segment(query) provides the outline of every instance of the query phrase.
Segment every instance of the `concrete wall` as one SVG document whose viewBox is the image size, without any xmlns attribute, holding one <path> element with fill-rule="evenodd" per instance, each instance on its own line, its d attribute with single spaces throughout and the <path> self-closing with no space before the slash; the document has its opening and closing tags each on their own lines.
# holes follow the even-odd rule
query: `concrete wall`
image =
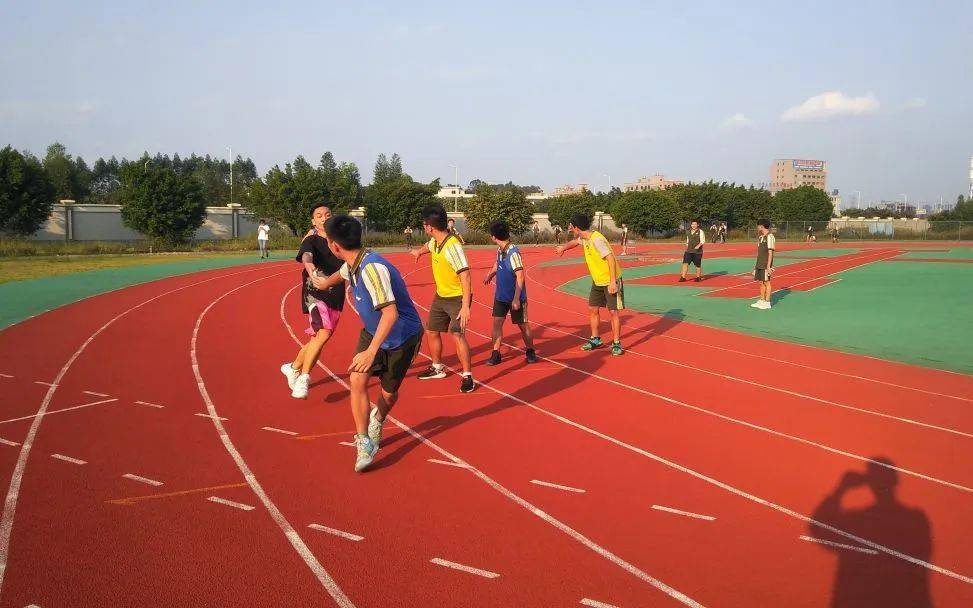
<svg viewBox="0 0 973 608">
<path fill-rule="evenodd" d="M 54 207 L 50 218 L 31 238 L 35 240 L 48 241 L 131 241 L 144 240 L 146 236 L 125 226 L 122 221 L 120 205 L 91 205 L 85 204 L 63 205 L 59 204 Z M 225 207 L 207 207 L 203 225 L 194 234 L 194 240 L 218 240 L 234 238 L 234 234 L 243 238 L 255 238 L 259 219 L 238 208 L 233 209 Z"/>
</svg>

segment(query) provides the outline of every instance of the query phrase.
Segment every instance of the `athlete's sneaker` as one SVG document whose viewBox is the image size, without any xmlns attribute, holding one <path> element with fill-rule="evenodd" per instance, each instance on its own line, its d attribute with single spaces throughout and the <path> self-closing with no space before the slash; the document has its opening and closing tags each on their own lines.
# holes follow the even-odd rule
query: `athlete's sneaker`
<svg viewBox="0 0 973 608">
<path fill-rule="evenodd" d="M 291 363 L 286 363 L 281 366 L 280 370 L 287 379 L 288 385 L 291 390 L 293 390 L 295 382 L 300 374 L 300 370 L 297 370 L 292 367 Z"/>
<path fill-rule="evenodd" d="M 432 365 L 425 371 L 419 374 L 418 379 L 422 380 L 435 379 L 440 379 L 446 377 L 446 372 L 444 367 L 438 367 Z"/>
<path fill-rule="evenodd" d="M 472 375 L 464 375 L 461 384 L 460 391 L 463 393 L 469 393 L 475 391 L 475 383 L 473 379 Z"/>
<path fill-rule="evenodd" d="M 753 302 L 750 306 L 754 308 L 761 308 L 763 300 L 758 299 L 757 301 Z"/>
<path fill-rule="evenodd" d="M 526 349 L 526 362 L 529 364 L 538 363 L 540 360 L 536 353 L 534 349 Z"/>
<path fill-rule="evenodd" d="M 582 345 L 581 350 L 586 351 L 591 351 L 604 345 L 600 337 L 590 337 L 584 345 Z"/>
<path fill-rule="evenodd" d="M 701 282 L 701 277 L 695 277 L 693 280 L 698 283 L 699 282 Z"/>
<path fill-rule="evenodd" d="M 678 281 L 679 282 L 686 282 L 687 279 L 684 277 L 680 277 Z"/>
<path fill-rule="evenodd" d="M 612 343 L 611 350 L 611 355 L 616 356 L 623 355 L 624 351 L 620 343 L 621 342 L 616 341 Z"/>
<path fill-rule="evenodd" d="M 772 308 L 771 302 L 767 301 L 761 301 L 759 306 L 757 308 L 761 310 L 768 310 Z"/>
<path fill-rule="evenodd" d="M 382 434 L 383 425 L 384 421 L 379 421 L 377 417 L 378 415 L 378 408 L 373 408 L 370 413 L 367 431 L 368 437 L 374 444 L 376 448 L 380 447 Z"/>
<path fill-rule="evenodd" d="M 356 472 L 360 472 L 372 464 L 375 455 L 378 450 L 378 446 L 374 443 L 366 436 L 358 436 L 355 441 L 357 450 L 355 469 Z"/>
<path fill-rule="evenodd" d="M 293 387 L 291 397 L 299 399 L 304 399 L 307 397 L 309 389 L 309 374 L 300 374 L 295 381 Z"/>
<path fill-rule="evenodd" d="M 486 362 L 486 365 L 491 366 L 498 365 L 501 361 L 501 356 L 499 351 L 493 350 L 490 357 Z"/>
</svg>

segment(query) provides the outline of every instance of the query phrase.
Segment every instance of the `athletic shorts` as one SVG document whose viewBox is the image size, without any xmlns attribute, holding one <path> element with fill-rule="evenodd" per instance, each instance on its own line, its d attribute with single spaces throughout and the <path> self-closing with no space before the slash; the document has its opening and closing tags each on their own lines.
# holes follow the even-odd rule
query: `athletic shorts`
<svg viewBox="0 0 973 608">
<path fill-rule="evenodd" d="M 313 304 L 309 307 L 308 315 L 309 325 L 309 329 L 305 330 L 305 333 L 312 336 L 322 329 L 333 332 L 336 328 L 340 317 L 341 312 L 329 307 L 326 303 L 315 300 Z"/>
<path fill-rule="evenodd" d="M 493 305 L 492 314 L 493 318 L 505 318 L 509 312 L 512 323 L 517 325 L 521 325 L 527 322 L 527 301 L 522 301 L 519 310 L 513 310 L 511 302 L 506 302 L 495 300 Z"/>
<path fill-rule="evenodd" d="M 701 268 L 703 253 L 702 251 L 685 251 L 683 258 L 683 264 L 694 264 L 697 268 Z"/>
<path fill-rule="evenodd" d="M 464 333 L 458 320 L 459 313 L 462 306 L 462 296 L 450 297 L 446 298 L 436 295 L 433 300 L 430 306 L 427 329 L 432 331 L 441 332 L 450 332 L 460 334 Z"/>
<path fill-rule="evenodd" d="M 607 286 L 599 286 L 592 284 L 589 294 L 588 305 L 592 307 L 606 308 L 609 310 L 624 310 L 624 299 L 623 295 L 624 289 L 624 285 L 622 279 L 618 279 L 618 290 L 616 294 L 609 294 Z"/>
<path fill-rule="evenodd" d="M 383 390 L 388 393 L 393 394 L 397 392 L 411 365 L 419 351 L 422 339 L 421 331 L 395 349 L 379 349 L 370 369 L 370 375 L 378 377 Z M 367 350 L 373 338 L 372 334 L 362 328 L 357 347 L 356 354 Z"/>
<path fill-rule="evenodd" d="M 756 281 L 764 282 L 770 280 L 771 276 L 767 269 L 755 269 L 755 273 L 754 276 Z"/>
</svg>

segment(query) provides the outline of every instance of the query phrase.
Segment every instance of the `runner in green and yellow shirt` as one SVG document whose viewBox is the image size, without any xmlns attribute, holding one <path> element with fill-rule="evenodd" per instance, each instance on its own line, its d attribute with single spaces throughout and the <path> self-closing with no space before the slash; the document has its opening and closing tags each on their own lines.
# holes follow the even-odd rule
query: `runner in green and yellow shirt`
<svg viewBox="0 0 973 608">
<path fill-rule="evenodd" d="M 622 270 L 606 237 L 598 231 L 591 229 L 591 217 L 581 214 L 574 214 L 568 225 L 568 231 L 576 238 L 555 249 L 559 256 L 570 249 L 580 245 L 583 249 L 585 261 L 592 279 L 592 284 L 588 300 L 589 317 L 591 336 L 581 348 L 586 352 L 604 345 L 600 336 L 601 308 L 607 308 L 610 316 L 613 339 L 611 350 L 613 355 L 623 355 L 623 350 L 620 343 L 620 326 L 619 311 L 624 309 Z"/>
</svg>

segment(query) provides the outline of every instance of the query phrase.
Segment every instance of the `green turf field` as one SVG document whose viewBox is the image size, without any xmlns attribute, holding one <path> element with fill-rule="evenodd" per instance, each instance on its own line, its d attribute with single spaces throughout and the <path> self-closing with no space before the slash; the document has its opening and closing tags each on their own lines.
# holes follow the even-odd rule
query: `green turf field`
<svg viewBox="0 0 973 608">
<path fill-rule="evenodd" d="M 760 311 L 750 308 L 751 299 L 696 296 L 712 288 L 681 285 L 663 286 L 626 284 L 626 303 L 630 308 L 655 313 L 677 310 L 688 321 L 784 340 L 965 373 L 973 372 L 973 264 L 896 261 L 869 264 L 831 275 L 841 281 L 806 292 L 777 292 L 772 311 Z M 747 272 L 754 266 L 751 258 L 715 258 L 705 261 L 706 274 Z M 678 275 L 679 263 L 625 268 L 626 279 L 665 274 Z M 587 296 L 591 281 L 586 277 L 565 284 L 561 289 L 577 295 Z M 943 258 L 970 258 L 973 248 L 956 248 Z M 933 253 L 916 252 L 912 257 L 931 258 Z M 801 261 L 781 258 L 779 266 Z"/>
</svg>

